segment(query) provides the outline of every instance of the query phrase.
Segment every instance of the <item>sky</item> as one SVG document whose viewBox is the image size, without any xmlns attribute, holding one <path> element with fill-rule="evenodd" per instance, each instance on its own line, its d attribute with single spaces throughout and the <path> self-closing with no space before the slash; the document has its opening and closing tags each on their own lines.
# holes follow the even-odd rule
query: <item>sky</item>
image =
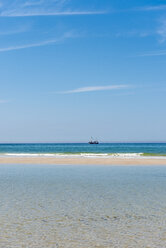
<svg viewBox="0 0 166 248">
<path fill-rule="evenodd" d="M 141 0 L 137 1 L 127 0 L 35 0 L 0 0 L 0 142 L 88 142 L 91 136 L 97 137 L 100 142 L 166 142 L 166 0 Z"/>
</svg>

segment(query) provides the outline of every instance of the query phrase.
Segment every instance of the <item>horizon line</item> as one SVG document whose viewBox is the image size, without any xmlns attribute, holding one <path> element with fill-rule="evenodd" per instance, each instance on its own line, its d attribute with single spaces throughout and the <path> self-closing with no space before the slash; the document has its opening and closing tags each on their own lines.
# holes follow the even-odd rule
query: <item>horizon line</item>
<svg viewBox="0 0 166 248">
<path fill-rule="evenodd" d="M 27 141 L 29 142 L 24 141 L 26 142 L 0 142 L 0 146 L 2 144 L 88 144 L 88 140 L 87 142 L 85 141 L 70 141 L 64 142 L 66 141 L 53 142 L 49 141 L 51 142 L 40 142 L 42 141 L 33 142 L 33 141 L 31 142 Z M 166 143 L 166 141 L 99 141 L 100 144 L 104 144 L 108 143 L 109 144 L 124 143 L 139 143 L 137 144 L 146 143 Z"/>
</svg>

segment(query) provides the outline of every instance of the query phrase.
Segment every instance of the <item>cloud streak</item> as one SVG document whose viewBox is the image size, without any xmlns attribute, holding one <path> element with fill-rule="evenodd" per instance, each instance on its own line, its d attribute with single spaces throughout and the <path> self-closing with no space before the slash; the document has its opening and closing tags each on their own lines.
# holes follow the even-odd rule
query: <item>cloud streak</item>
<svg viewBox="0 0 166 248">
<path fill-rule="evenodd" d="M 0 53 L 3 52 L 5 52 L 17 50 L 26 49 L 35 47 L 39 47 L 44 46 L 56 44 L 56 43 L 64 41 L 65 39 L 73 37 L 71 33 L 66 33 L 63 37 L 55 39 L 46 40 L 41 42 L 28 44 L 15 46 L 10 46 L 2 48 L 0 48 Z"/>
<path fill-rule="evenodd" d="M 2 30 L 0 31 L 0 35 L 4 36 L 7 35 L 5 36 L 9 35 L 18 34 L 29 31 L 30 29 L 30 25 L 23 25 L 25 26 L 21 26 L 13 29 L 7 30 Z"/>
<path fill-rule="evenodd" d="M 0 17 L 26 17 L 49 16 L 69 16 L 86 15 L 100 15 L 108 13 L 105 11 L 72 11 L 68 10 L 70 11 L 58 11 L 52 12 L 48 11 L 38 11 L 30 12 L 32 11 L 22 12 L 2 12 L 0 15 Z"/>
<path fill-rule="evenodd" d="M 0 104 L 8 103 L 10 101 L 8 100 L 0 99 Z"/>
<path fill-rule="evenodd" d="M 83 93 L 89 92 L 104 91 L 117 90 L 126 89 L 124 88 L 129 88 L 129 86 L 127 85 L 111 85 L 107 86 L 91 86 L 80 88 L 75 89 L 61 92 L 59 92 L 57 93 L 64 94 L 68 94 Z"/>
<path fill-rule="evenodd" d="M 152 6 L 146 6 L 134 8 L 133 10 L 138 11 L 161 11 L 166 10 L 166 5 L 156 5 Z"/>
<path fill-rule="evenodd" d="M 71 8 L 71 6 L 66 7 L 67 0 L 49 0 L 45 1 L 41 0 L 35 1 L 16 0 L 10 5 L 5 2 L 0 14 L 0 17 L 23 17 L 52 16 L 63 16 L 84 15 L 99 15 L 104 14 L 107 12 L 106 11 L 88 10 L 78 10 Z"/>
<path fill-rule="evenodd" d="M 166 41 L 166 19 L 163 19 L 161 22 L 161 26 L 158 28 L 157 33 L 160 37 L 160 42 L 162 43 Z"/>
<path fill-rule="evenodd" d="M 138 57 L 144 57 L 157 56 L 165 56 L 166 54 L 166 50 L 162 50 L 158 51 L 153 51 L 145 53 L 138 55 Z"/>
<path fill-rule="evenodd" d="M 24 7 L 36 6 L 40 6 L 43 2 L 43 0 L 38 1 L 34 2 L 28 1 L 23 4 Z"/>
</svg>

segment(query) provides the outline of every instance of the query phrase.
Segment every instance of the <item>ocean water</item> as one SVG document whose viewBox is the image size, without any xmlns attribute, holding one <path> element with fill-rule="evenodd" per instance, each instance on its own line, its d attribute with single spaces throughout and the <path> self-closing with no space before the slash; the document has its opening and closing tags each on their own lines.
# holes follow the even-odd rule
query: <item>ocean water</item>
<svg viewBox="0 0 166 248">
<path fill-rule="evenodd" d="M 102 143 L 98 145 L 91 145 L 83 143 L 78 144 L 78 143 L 63 143 L 59 144 L 0 144 L 0 156 L 72 156 L 128 156 L 136 156 L 147 155 L 151 156 L 155 155 L 160 156 L 166 155 L 166 143 Z"/>
<path fill-rule="evenodd" d="M 128 167 L 104 166 L 77 166 L 33 165 L 0 165 L 0 248 L 20 248 L 24 247 L 31 248 L 101 248 L 162 248 L 166 247 L 166 167 L 154 166 L 155 167 L 132 166 Z"/>
</svg>

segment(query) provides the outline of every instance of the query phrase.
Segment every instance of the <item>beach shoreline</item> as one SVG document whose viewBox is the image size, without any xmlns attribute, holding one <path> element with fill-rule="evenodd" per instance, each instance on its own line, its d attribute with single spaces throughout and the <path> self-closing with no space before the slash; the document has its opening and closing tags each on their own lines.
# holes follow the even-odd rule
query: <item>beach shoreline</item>
<svg viewBox="0 0 166 248">
<path fill-rule="evenodd" d="M 162 165 L 166 166 L 166 159 L 164 158 L 160 158 L 156 157 L 152 158 L 153 157 L 128 158 L 104 157 L 98 157 L 100 158 L 93 157 L 87 158 L 89 157 L 27 157 L 23 157 L 19 156 L 21 157 L 0 157 L 0 164 L 40 164 L 61 165 L 109 165 L 107 166 L 116 165 L 123 165 L 127 166 L 134 165 Z"/>
</svg>

